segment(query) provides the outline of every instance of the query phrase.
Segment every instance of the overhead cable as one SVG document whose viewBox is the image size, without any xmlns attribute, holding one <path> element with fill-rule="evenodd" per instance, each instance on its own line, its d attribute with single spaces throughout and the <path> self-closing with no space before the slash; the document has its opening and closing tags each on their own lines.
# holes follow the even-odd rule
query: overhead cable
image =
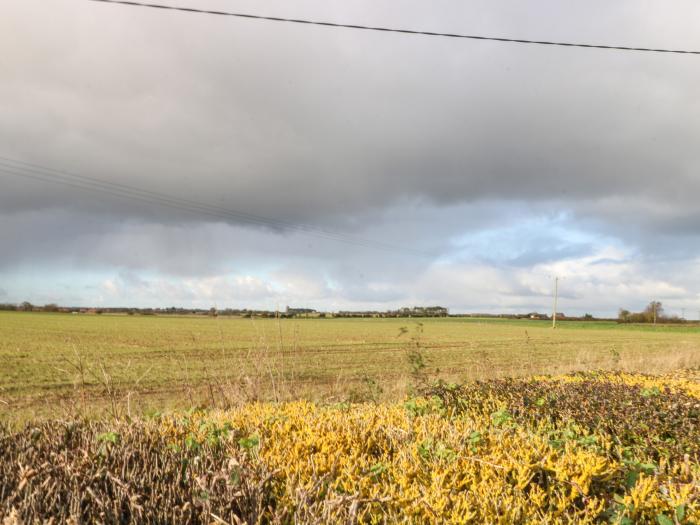
<svg viewBox="0 0 700 525">
<path fill-rule="evenodd" d="M 215 217 L 226 221 L 251 224 L 277 230 L 293 232 L 366 248 L 397 252 L 413 256 L 430 257 L 434 255 L 423 251 L 355 236 L 313 225 L 292 222 L 253 214 L 229 208 L 207 204 L 128 185 L 117 183 L 46 167 L 0 156 L 0 173 L 17 177 L 62 185 L 85 191 L 89 191 L 171 208 L 191 213 Z"/>
<path fill-rule="evenodd" d="M 246 13 L 196 8 L 134 1 L 130 0 L 91 0 L 89 1 L 176 11 L 198 14 L 216 15 L 275 22 L 279 22 L 320 26 L 331 28 L 340 28 L 424 36 L 502 42 L 506 43 L 581 48 L 587 48 L 607 50 L 658 53 L 699 55 L 700 51 L 694 50 L 614 45 L 542 40 L 523 39 L 519 38 L 432 31 L 334 22 L 306 19 L 261 15 Z"/>
</svg>

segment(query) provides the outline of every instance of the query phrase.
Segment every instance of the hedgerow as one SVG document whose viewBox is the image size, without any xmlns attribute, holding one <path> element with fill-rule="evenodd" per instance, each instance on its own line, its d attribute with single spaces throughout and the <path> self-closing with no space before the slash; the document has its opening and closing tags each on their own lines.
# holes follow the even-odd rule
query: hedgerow
<svg viewBox="0 0 700 525">
<path fill-rule="evenodd" d="M 700 401 L 694 380 L 620 374 L 581 374 L 554 378 L 491 381 L 459 385 L 440 383 L 424 386 L 417 396 L 400 403 L 320 405 L 302 401 L 278 404 L 249 404 L 227 411 L 193 411 L 128 422 L 49 422 L 14 431 L 0 430 L 0 518 L 10 523 L 60 522 L 105 523 L 621 523 L 689 524 L 700 520 Z"/>
</svg>

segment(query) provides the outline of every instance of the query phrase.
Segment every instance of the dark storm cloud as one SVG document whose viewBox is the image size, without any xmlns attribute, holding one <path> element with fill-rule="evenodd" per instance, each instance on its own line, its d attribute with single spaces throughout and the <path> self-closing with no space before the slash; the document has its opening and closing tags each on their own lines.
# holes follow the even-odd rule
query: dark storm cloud
<svg viewBox="0 0 700 525">
<path fill-rule="evenodd" d="M 88 4 L 48 14 L 43 3 L 29 3 L 15 9 L 10 38 L 17 52 L 3 57 L 3 98 L 14 102 L 2 109 L 1 140 L 13 156 L 79 172 L 273 217 L 343 225 L 373 209 L 381 209 L 403 198 L 420 198 L 439 205 L 495 198 L 534 201 L 560 200 L 573 208 L 581 200 L 614 196 L 646 198 L 673 205 L 673 219 L 681 222 L 694 207 L 694 196 L 700 188 L 700 151 L 696 147 L 700 118 L 696 94 L 700 79 L 695 57 L 655 56 L 525 47 L 402 37 L 244 22 Z M 64 187 L 42 192 L 28 183 L 0 196 L 3 210 L 55 207 L 93 209 L 90 197 Z M 110 206 L 130 216 L 137 212 L 117 199 Z M 510 30 L 507 18 L 492 27 L 495 32 Z M 28 36 L 22 24 L 40 25 Z M 374 16 L 359 10 L 345 16 Z M 433 23 L 455 24 L 448 16 Z"/>
<path fill-rule="evenodd" d="M 291 223 L 307 223 L 426 251 L 439 256 L 450 251 L 452 237 L 564 210 L 574 223 L 637 248 L 641 256 L 690 257 L 700 249 L 696 197 L 700 192 L 700 98 L 700 63 L 697 57 L 550 48 L 360 32 L 236 20 L 80 2 L 47 3 L 34 0 L 9 5 L 0 23 L 0 65 L 0 155 Z M 430 263 L 401 261 L 398 255 L 366 252 L 282 231 L 263 231 L 238 220 L 194 213 L 11 176 L 0 165 L 0 268 L 49 257 L 75 264 L 154 270 L 176 275 L 208 275 L 224 271 L 232 258 L 252 264 L 276 256 L 316 260 L 352 297 L 395 299 L 401 282 Z M 529 4 L 485 1 L 406 3 L 398 13 L 392 2 L 241 2 L 235 10 L 333 20 L 507 36 L 700 49 L 694 26 L 700 7 L 688 1 L 670 11 L 663 2 L 540 2 Z M 517 255 L 505 258 L 505 265 L 520 267 L 585 256 L 596 249 L 588 244 L 533 236 Z M 229 3 L 212 0 L 196 5 L 230 9 Z"/>
</svg>

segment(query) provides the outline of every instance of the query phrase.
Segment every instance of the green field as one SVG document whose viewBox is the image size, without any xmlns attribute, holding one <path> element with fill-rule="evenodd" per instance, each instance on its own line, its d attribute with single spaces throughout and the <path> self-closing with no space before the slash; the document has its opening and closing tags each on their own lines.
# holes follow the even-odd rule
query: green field
<svg viewBox="0 0 700 525">
<path fill-rule="evenodd" d="M 700 365 L 700 326 L 622 326 L 609 322 L 561 322 L 555 331 L 545 321 L 456 318 L 430 319 L 253 319 L 194 317 L 87 315 L 4 312 L 0 314 L 0 412 L 3 419 L 19 419 L 34 415 L 58 415 L 61 411 L 90 413 L 96 410 L 127 411 L 151 411 L 196 405 L 228 405 L 242 401 L 299 398 L 335 402 L 353 398 L 397 398 L 405 394 L 411 368 L 406 357 L 409 349 L 417 349 L 428 365 L 423 373 L 457 381 L 597 369 L 621 369 L 646 372 L 657 372 Z"/>
</svg>

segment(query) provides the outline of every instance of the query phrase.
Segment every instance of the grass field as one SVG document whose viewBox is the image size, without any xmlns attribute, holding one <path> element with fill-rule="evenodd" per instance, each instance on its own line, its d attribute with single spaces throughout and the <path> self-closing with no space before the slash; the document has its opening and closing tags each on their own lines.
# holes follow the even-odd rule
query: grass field
<svg viewBox="0 0 700 525">
<path fill-rule="evenodd" d="M 417 349 L 428 365 L 422 373 L 455 381 L 569 372 L 590 369 L 616 369 L 647 372 L 659 372 L 700 365 L 700 328 L 696 326 L 623 326 L 608 322 L 561 322 L 555 331 L 544 321 L 483 320 L 466 318 L 421 319 L 300 319 L 296 320 L 51 314 L 0 312 L 0 409 L 4 419 L 21 420 L 31 416 L 55 415 L 61 411 L 152 411 L 193 406 L 228 406 L 241 401 L 302 398 L 333 402 L 354 399 L 398 399 L 405 395 L 411 368 L 406 357 L 409 350 Z"/>
</svg>

